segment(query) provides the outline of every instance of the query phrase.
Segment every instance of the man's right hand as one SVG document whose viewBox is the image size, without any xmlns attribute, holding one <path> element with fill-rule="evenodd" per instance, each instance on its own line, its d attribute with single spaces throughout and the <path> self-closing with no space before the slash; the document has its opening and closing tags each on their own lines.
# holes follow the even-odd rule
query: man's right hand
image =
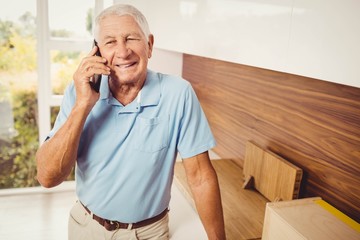
<svg viewBox="0 0 360 240">
<path fill-rule="evenodd" d="M 95 74 L 99 74 L 110 75 L 110 68 L 106 65 L 107 61 L 105 58 L 95 55 L 99 47 L 95 46 L 94 47 L 85 58 L 83 58 L 77 69 L 73 75 L 77 98 L 76 100 L 76 104 L 89 108 L 89 110 L 94 106 L 99 97 L 99 93 L 98 93 L 92 89 L 89 83 L 94 75 Z"/>
</svg>

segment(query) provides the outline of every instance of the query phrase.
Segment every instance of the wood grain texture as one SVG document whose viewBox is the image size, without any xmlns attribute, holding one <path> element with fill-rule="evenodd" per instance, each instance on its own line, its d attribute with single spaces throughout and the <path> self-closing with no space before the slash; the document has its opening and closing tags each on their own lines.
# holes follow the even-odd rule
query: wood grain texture
<svg viewBox="0 0 360 240">
<path fill-rule="evenodd" d="M 302 177 L 302 170 L 279 156 L 265 149 L 263 149 L 249 140 L 246 144 L 246 151 L 243 171 L 245 180 L 248 176 L 252 176 L 254 179 L 254 187 L 264 196 L 271 201 L 276 201 L 280 200 L 284 201 L 298 198 L 299 192 L 299 187 Z"/>
<path fill-rule="evenodd" d="M 269 149 L 304 170 L 302 186 L 299 197 L 312 196 L 319 196 L 355 220 L 360 222 L 360 89 L 342 85 L 294 75 L 184 54 L 183 65 L 183 77 L 191 82 L 195 90 L 209 121 L 217 142 L 217 147 L 213 149 L 221 158 L 233 158 L 242 167 L 245 154 L 245 145 L 248 140 L 252 140 L 264 148 Z"/>
<path fill-rule="evenodd" d="M 221 160 L 213 160 L 212 163 L 217 173 L 220 187 L 224 216 L 226 236 L 230 240 L 247 240 L 260 239 L 262 235 L 263 221 L 264 221 L 267 199 L 254 190 L 246 190 L 241 187 L 243 183 L 242 173 L 242 169 L 230 159 L 223 159 Z M 181 161 L 175 164 L 175 183 L 179 189 L 183 192 L 195 210 L 195 206 L 190 189 L 187 183 L 185 170 Z"/>
<path fill-rule="evenodd" d="M 355 228 L 345 222 L 340 218 L 337 217 L 331 212 L 321 206 L 316 202 L 324 202 L 319 198 L 306 198 L 297 200 L 273 203 L 267 203 L 262 239 L 265 240 L 292 240 L 315 239 L 337 240 L 341 239 L 352 240 L 360 240 L 360 232 Z"/>
</svg>

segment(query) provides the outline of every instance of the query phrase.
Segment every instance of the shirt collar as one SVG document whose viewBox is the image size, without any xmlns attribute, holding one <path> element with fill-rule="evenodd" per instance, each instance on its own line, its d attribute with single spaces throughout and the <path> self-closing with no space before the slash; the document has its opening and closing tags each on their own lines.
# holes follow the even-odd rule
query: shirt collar
<svg viewBox="0 0 360 240">
<path fill-rule="evenodd" d="M 141 91 L 141 97 L 140 106 L 147 106 L 158 105 L 158 104 L 160 100 L 161 92 L 159 75 L 154 72 L 148 69 L 147 73 L 147 77 Z M 106 99 L 110 100 L 113 98 L 109 88 L 108 80 L 108 76 L 104 75 L 102 75 L 101 83 L 99 93 L 100 91 L 100 99 Z"/>
<path fill-rule="evenodd" d="M 150 70 L 148 70 L 146 80 L 142 89 L 141 96 L 141 106 L 147 106 L 158 105 L 158 104 L 160 100 L 161 93 L 159 76 L 154 72 Z"/>
<path fill-rule="evenodd" d="M 100 96 L 99 99 L 110 99 L 111 95 L 111 94 L 108 83 L 108 76 L 106 75 L 102 75 L 99 91 L 100 92 Z"/>
</svg>

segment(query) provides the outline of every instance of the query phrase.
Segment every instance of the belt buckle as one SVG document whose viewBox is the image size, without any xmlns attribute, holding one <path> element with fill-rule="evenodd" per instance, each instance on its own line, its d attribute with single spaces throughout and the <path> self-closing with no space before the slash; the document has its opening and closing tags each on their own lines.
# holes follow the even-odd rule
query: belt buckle
<svg viewBox="0 0 360 240">
<path fill-rule="evenodd" d="M 115 221 L 110 221 L 111 226 L 112 225 L 115 225 L 116 223 L 116 226 L 114 230 L 116 230 L 120 229 L 120 223 L 117 221 L 113 222 Z"/>
</svg>

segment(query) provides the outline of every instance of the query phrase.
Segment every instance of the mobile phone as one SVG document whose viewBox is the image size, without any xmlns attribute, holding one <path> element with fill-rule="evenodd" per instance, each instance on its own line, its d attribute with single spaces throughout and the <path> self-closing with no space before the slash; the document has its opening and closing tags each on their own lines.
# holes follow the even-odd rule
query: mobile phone
<svg viewBox="0 0 360 240">
<path fill-rule="evenodd" d="M 102 75 L 100 74 L 94 74 L 94 75 L 91 81 L 90 82 L 91 87 L 97 92 L 99 92 L 99 91 L 101 80 Z M 95 55 L 97 56 L 101 56 L 99 48 L 98 49 Z M 93 46 L 98 46 L 96 41 L 94 39 Z"/>
</svg>

